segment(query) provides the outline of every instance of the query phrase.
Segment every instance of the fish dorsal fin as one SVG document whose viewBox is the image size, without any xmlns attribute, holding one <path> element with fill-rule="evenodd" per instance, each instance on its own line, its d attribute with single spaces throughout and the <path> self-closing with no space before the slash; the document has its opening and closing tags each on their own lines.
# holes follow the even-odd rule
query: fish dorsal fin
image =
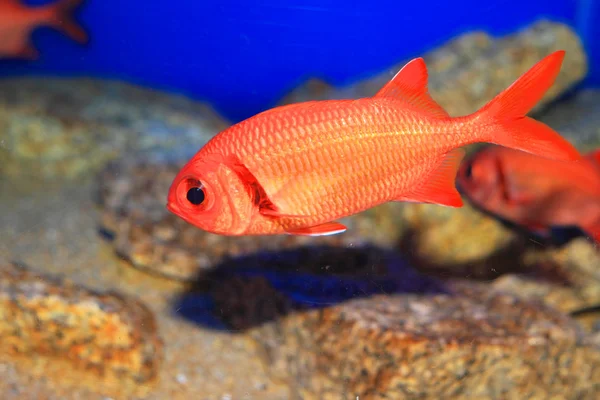
<svg viewBox="0 0 600 400">
<path fill-rule="evenodd" d="M 458 148 L 447 153 L 441 163 L 431 174 L 427 182 L 412 192 L 404 193 L 399 197 L 394 200 L 399 201 L 403 201 L 423 203 L 430 203 L 453 207 L 461 207 L 463 204 L 462 199 L 456 188 L 455 183 L 456 175 L 462 159 L 465 153 L 464 149 Z"/>
<path fill-rule="evenodd" d="M 448 114 L 430 95 L 428 89 L 428 73 L 426 65 L 422 58 L 416 58 L 407 63 L 385 86 L 378 91 L 375 97 L 389 97 L 401 99 L 437 118 L 449 118 Z"/>
</svg>

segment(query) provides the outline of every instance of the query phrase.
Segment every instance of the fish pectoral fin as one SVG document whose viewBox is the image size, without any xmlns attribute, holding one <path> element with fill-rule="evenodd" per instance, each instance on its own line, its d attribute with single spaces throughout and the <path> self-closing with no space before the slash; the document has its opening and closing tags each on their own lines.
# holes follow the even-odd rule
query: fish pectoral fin
<svg viewBox="0 0 600 400">
<path fill-rule="evenodd" d="M 436 204 L 453 207 L 461 207 L 463 204 L 462 198 L 456 188 L 455 183 L 456 175 L 461 161 L 465 154 L 464 149 L 458 148 L 447 153 L 442 162 L 431 174 L 428 181 L 424 183 L 421 187 L 409 193 L 405 193 L 400 197 L 396 198 L 395 201 L 404 201 Z"/>
<path fill-rule="evenodd" d="M 346 226 L 340 223 L 334 222 L 329 222 L 322 224 L 313 226 L 294 229 L 285 232 L 292 235 L 315 236 L 323 236 L 332 235 L 336 234 L 341 233 L 347 230 Z"/>
<path fill-rule="evenodd" d="M 266 216 L 276 218 L 292 218 L 296 219 L 301 218 L 306 218 L 309 216 L 287 214 L 280 211 L 279 207 L 276 206 L 258 180 L 244 164 L 240 162 L 237 158 L 230 156 L 227 163 L 235 172 L 239 178 L 245 181 L 250 195 L 260 214 Z M 212 161 L 222 163 L 222 161 L 218 155 L 214 155 Z M 222 182 L 227 182 L 225 177 Z M 225 176 L 226 172 L 222 172 L 223 176 Z"/>
<path fill-rule="evenodd" d="M 374 97 L 386 97 L 397 98 L 405 101 L 425 112 L 431 116 L 438 118 L 448 118 L 449 114 L 430 96 L 428 89 L 428 73 L 426 65 L 422 58 L 416 58 L 407 63 L 387 84 L 378 91 Z"/>
<path fill-rule="evenodd" d="M 262 205 L 264 206 L 259 207 L 259 213 L 262 215 L 270 217 L 279 218 L 287 218 L 300 219 L 307 218 L 310 216 L 304 215 L 298 215 L 288 214 L 282 213 L 275 209 L 270 207 L 271 206 L 266 206 Z"/>
<path fill-rule="evenodd" d="M 514 190 L 510 191 L 505 189 L 504 194 L 505 199 L 509 205 L 520 205 L 522 206 L 532 202 L 536 199 L 536 196 L 530 193 L 520 192 Z"/>
</svg>

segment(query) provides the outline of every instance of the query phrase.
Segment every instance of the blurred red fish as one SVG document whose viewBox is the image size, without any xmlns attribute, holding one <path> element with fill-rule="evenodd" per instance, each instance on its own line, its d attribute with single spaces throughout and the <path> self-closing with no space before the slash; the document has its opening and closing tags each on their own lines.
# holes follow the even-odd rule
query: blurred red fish
<svg viewBox="0 0 600 400">
<path fill-rule="evenodd" d="M 29 39 L 33 30 L 41 26 L 50 26 L 63 32 L 78 42 L 84 44 L 87 40 L 87 33 L 71 19 L 70 12 L 80 4 L 83 0 L 60 0 L 50 5 L 34 7 L 25 6 L 18 0 L 0 0 L 0 58 L 12 58 L 35 59 L 39 56 L 37 51 L 31 44 Z"/>
<path fill-rule="evenodd" d="M 552 228 L 567 227 L 578 227 L 596 241 L 600 242 L 600 154 L 600 150 L 588 154 L 578 162 L 563 162 L 539 157 L 523 152 L 496 146 L 489 146 L 476 153 L 462 164 L 457 175 L 457 183 L 462 192 L 477 206 L 490 213 L 544 237 L 550 237 Z"/>
<path fill-rule="evenodd" d="M 546 57 L 480 110 L 468 116 L 452 118 L 430 97 L 427 87 L 427 69 L 422 58 L 411 61 L 373 97 L 354 100 L 311 101 L 273 108 L 230 127 L 212 138 L 182 169 L 174 179 L 168 195 L 168 209 L 188 222 L 210 232 L 228 235 L 257 235 L 272 234 L 323 235 L 343 232 L 347 228 L 334 220 L 355 214 L 388 201 L 404 201 L 430 203 L 456 207 L 463 205 L 455 186 L 456 173 L 464 153 L 459 147 L 476 142 L 491 142 L 560 160 L 576 160 L 582 158 L 577 150 L 548 126 L 525 116 L 551 86 L 559 72 L 565 51 L 558 51 Z"/>
</svg>

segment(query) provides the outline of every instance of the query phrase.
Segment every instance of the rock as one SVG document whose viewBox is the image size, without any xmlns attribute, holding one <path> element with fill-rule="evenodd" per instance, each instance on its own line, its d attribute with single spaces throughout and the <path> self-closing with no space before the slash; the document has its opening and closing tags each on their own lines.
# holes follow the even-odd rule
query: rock
<svg viewBox="0 0 600 400">
<path fill-rule="evenodd" d="M 461 295 L 441 295 L 431 296 L 407 295 L 381 296 L 353 301 L 325 309 L 295 314 L 255 330 L 255 337 L 267 360 L 273 376 L 288 382 L 297 396 L 303 399 L 341 399 L 356 398 L 379 399 L 428 399 L 451 398 L 461 399 L 534 398 L 595 399 L 600 393 L 600 351 L 570 318 L 540 304 L 526 302 L 513 296 L 490 292 L 488 288 L 472 288 Z"/>
<path fill-rule="evenodd" d="M 229 125 L 207 106 L 176 95 L 166 94 L 118 82 L 76 78 L 13 78 L 0 80 L 0 129 L 3 133 L 0 143 L 0 174 L 7 176 L 29 177 L 34 179 L 77 178 L 85 177 L 98 171 L 109 160 L 142 154 L 147 160 L 179 159 L 191 156 L 212 136 Z"/>
<path fill-rule="evenodd" d="M 393 213 L 394 205 L 384 205 L 357 216 L 342 220 L 350 229 L 344 234 L 315 238 L 289 235 L 230 237 L 208 233 L 184 221 L 166 210 L 166 196 L 173 179 L 182 165 L 178 164 L 155 164 L 132 161 L 120 163 L 112 163 L 103 171 L 98 180 L 99 189 L 98 200 L 102 210 L 101 226 L 112 238 L 117 253 L 139 268 L 171 279 L 187 281 L 192 280 L 199 274 L 232 257 L 249 254 L 262 250 L 282 249 L 317 243 L 345 247 L 368 242 L 391 245 L 399 239 L 399 213 Z"/>
<path fill-rule="evenodd" d="M 514 269 L 509 260 L 517 260 L 514 256 L 522 246 L 515 233 L 494 219 L 487 216 L 474 209 L 465 201 L 463 208 L 455 209 L 427 204 L 412 204 L 404 206 L 403 213 L 407 227 L 406 232 L 400 243 L 400 247 L 407 255 L 413 264 L 432 272 L 462 277 L 489 279 Z"/>
<path fill-rule="evenodd" d="M 521 256 L 524 273 L 504 276 L 494 282 L 494 286 L 507 292 L 511 292 L 523 298 L 535 298 L 542 299 L 548 304 L 566 313 L 600 304 L 600 254 L 593 244 L 583 238 L 579 238 L 560 248 L 541 248 L 533 246 L 525 250 Z M 559 279 L 540 279 L 540 275 L 554 275 Z"/>
<path fill-rule="evenodd" d="M 508 228 L 495 219 L 476 210 L 466 203 L 464 207 L 456 210 L 428 205 L 409 205 L 403 211 L 410 228 L 399 244 L 410 262 L 424 270 L 439 276 L 472 279 L 496 279 L 492 286 L 526 299 L 540 299 L 564 312 L 570 312 L 576 309 L 600 304 L 600 255 L 593 243 L 582 237 L 574 239 L 562 246 L 541 244 L 524 232 Z"/>
<path fill-rule="evenodd" d="M 155 317 L 144 304 L 136 300 L 113 292 L 101 293 L 92 291 L 68 281 L 63 281 L 33 272 L 21 265 L 0 260 L 0 353 L 33 358 L 44 356 L 66 362 L 74 370 L 91 372 L 99 378 L 112 380 L 123 386 L 152 383 L 156 381 L 162 358 L 162 342 L 158 335 Z"/>
<path fill-rule="evenodd" d="M 539 110 L 546 104 L 583 79 L 587 72 L 587 58 L 580 39 L 568 26 L 558 23 L 542 20 L 518 32 L 501 38 L 493 38 L 483 32 L 473 32 L 463 35 L 428 53 L 423 56 L 429 71 L 429 87 L 432 97 L 437 101 L 453 116 L 465 115 L 474 112 L 511 84 L 522 74 L 545 56 L 556 50 L 566 49 L 567 53 L 560 73 L 554 85 L 535 109 Z M 377 76 L 344 88 L 334 88 L 321 81 L 312 79 L 292 92 L 282 100 L 281 104 L 318 99 L 355 98 L 372 96 L 402 68 L 408 60 L 404 61 Z"/>
<path fill-rule="evenodd" d="M 595 336 L 588 336 L 574 320 L 538 301 L 522 299 L 487 284 L 464 281 L 445 284 L 417 272 L 395 253 L 370 247 L 357 247 L 351 250 L 309 247 L 299 250 L 264 254 L 237 260 L 235 266 L 225 263 L 204 276 L 174 307 L 187 318 L 213 327 L 217 324 L 206 316 L 210 313 L 223 323 L 222 329 L 245 332 L 254 338 L 259 353 L 274 380 L 289 384 L 293 398 L 311 399 L 482 398 L 537 398 L 594 399 L 600 392 L 600 349 L 595 342 Z"/>
<path fill-rule="evenodd" d="M 583 151 L 590 151 L 600 148 L 600 90 L 596 89 L 585 89 L 575 93 L 567 99 L 544 111 L 538 118 L 538 119 L 552 127 Z"/>
</svg>

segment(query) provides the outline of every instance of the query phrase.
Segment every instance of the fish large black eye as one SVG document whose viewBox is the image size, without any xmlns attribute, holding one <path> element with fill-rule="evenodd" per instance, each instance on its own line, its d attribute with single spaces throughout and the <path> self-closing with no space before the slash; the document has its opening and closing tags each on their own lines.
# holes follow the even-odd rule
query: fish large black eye
<svg viewBox="0 0 600 400">
<path fill-rule="evenodd" d="M 471 179 L 472 177 L 472 164 L 468 164 L 468 165 L 465 171 L 465 176 L 467 179 Z"/>
<path fill-rule="evenodd" d="M 205 199 L 205 195 L 204 188 L 201 186 L 197 186 L 195 187 L 191 187 L 188 191 L 186 197 L 188 201 L 192 204 L 197 206 L 202 204 L 203 203 Z"/>
</svg>

